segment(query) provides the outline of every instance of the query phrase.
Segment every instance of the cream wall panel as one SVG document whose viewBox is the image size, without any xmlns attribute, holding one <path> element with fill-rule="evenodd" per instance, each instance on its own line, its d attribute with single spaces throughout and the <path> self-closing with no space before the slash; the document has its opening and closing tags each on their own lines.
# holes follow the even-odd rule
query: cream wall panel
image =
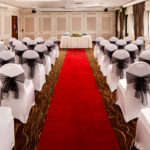
<svg viewBox="0 0 150 150">
<path fill-rule="evenodd" d="M 4 20 L 3 24 L 4 28 L 4 34 L 8 35 L 11 34 L 11 17 L 9 16 L 4 16 Z"/>
<path fill-rule="evenodd" d="M 0 37 L 2 34 L 2 15 L 0 15 Z"/>
</svg>

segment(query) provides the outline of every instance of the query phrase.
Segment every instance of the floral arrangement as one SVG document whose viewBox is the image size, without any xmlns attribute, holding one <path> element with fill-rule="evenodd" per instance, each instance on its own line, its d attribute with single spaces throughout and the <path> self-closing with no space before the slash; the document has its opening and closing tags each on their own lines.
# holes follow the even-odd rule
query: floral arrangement
<svg viewBox="0 0 150 150">
<path fill-rule="evenodd" d="M 70 36 L 72 37 L 82 37 L 82 35 L 77 33 L 75 33 Z"/>
</svg>

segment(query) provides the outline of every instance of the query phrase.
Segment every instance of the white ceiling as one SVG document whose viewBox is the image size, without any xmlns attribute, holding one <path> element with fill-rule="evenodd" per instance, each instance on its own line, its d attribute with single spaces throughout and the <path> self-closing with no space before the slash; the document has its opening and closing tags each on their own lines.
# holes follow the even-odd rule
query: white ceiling
<svg viewBox="0 0 150 150">
<path fill-rule="evenodd" d="M 113 9 L 114 9 L 121 6 L 128 5 L 130 3 L 141 1 L 144 1 L 142 0 L 0 0 L 0 2 L 11 5 L 16 7 L 28 9 L 34 9 L 32 8 L 39 10 L 62 10 L 60 9 L 69 10 L 84 10 L 88 9 L 93 10 L 104 10 L 104 8 Z"/>
</svg>

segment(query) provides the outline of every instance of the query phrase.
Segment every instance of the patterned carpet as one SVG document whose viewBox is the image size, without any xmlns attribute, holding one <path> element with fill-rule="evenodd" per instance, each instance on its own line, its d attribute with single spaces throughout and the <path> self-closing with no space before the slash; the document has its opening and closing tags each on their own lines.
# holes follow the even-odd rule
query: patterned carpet
<svg viewBox="0 0 150 150">
<path fill-rule="evenodd" d="M 60 50 L 60 54 L 59 59 L 57 59 L 56 63 L 52 68 L 52 70 L 47 78 L 46 83 L 43 88 L 44 89 L 40 92 L 36 92 L 35 96 L 36 104 L 32 109 L 27 123 L 25 124 L 20 123 L 20 121 L 16 120 L 15 121 L 15 132 L 16 142 L 15 146 L 13 150 L 36 150 L 37 145 L 40 137 L 45 120 L 46 116 L 49 106 L 55 87 L 65 56 L 66 52 L 66 50 Z M 111 93 L 106 83 L 106 79 L 103 76 L 98 65 L 96 60 L 93 55 L 93 49 L 88 49 L 87 48 L 86 53 L 96 81 L 101 93 L 104 103 L 107 112 L 113 128 L 119 143 L 120 149 L 123 150 L 137 150 L 134 146 L 134 141 L 136 125 L 136 120 L 130 121 L 129 123 L 125 123 L 120 108 L 116 105 L 115 104 L 115 99 L 116 95 L 115 92 Z"/>
</svg>

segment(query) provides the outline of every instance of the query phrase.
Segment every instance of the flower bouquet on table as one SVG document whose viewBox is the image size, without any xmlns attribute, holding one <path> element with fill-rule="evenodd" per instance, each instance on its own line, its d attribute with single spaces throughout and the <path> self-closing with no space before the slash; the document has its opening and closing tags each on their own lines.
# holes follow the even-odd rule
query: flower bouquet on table
<svg viewBox="0 0 150 150">
<path fill-rule="evenodd" d="M 82 35 L 78 33 L 73 33 L 71 37 L 82 37 Z"/>
</svg>

